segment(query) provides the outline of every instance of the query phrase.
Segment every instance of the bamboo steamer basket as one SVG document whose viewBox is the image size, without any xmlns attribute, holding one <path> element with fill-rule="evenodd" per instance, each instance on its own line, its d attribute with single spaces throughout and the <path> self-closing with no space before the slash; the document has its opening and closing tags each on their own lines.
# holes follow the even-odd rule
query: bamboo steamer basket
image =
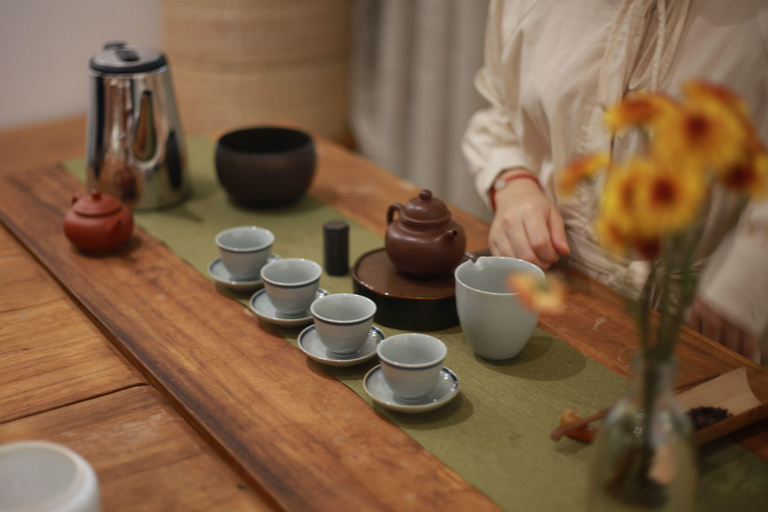
<svg viewBox="0 0 768 512">
<path fill-rule="evenodd" d="M 348 81 L 350 46 L 350 0 L 162 0 L 163 46 L 169 59 L 182 122 L 186 131 L 192 133 L 224 131 L 240 127 L 267 124 L 281 120 L 294 122 L 316 134 L 342 140 L 347 135 Z"/>
</svg>

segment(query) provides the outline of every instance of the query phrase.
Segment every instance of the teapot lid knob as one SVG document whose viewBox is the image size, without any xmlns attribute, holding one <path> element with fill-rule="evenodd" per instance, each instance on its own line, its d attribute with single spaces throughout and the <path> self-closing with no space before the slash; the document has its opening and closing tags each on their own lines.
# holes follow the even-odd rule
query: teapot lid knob
<svg viewBox="0 0 768 512">
<path fill-rule="evenodd" d="M 74 211 L 78 214 L 88 216 L 99 216 L 111 214 L 121 209 L 123 205 L 120 200 L 108 194 L 104 194 L 99 190 L 95 188 L 90 191 L 89 195 L 78 197 L 73 206 Z"/>
<path fill-rule="evenodd" d="M 408 201 L 401 212 L 401 218 L 406 222 L 424 225 L 434 225 L 446 222 L 450 220 L 451 214 L 443 201 L 433 195 L 431 191 L 427 189 L 422 189 L 417 196 Z"/>
</svg>

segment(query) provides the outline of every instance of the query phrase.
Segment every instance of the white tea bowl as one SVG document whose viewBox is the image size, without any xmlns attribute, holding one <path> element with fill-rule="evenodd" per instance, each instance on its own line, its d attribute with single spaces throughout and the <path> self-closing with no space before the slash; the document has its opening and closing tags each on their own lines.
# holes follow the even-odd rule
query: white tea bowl
<svg viewBox="0 0 768 512">
<path fill-rule="evenodd" d="M 467 261 L 458 266 L 455 271 L 457 311 L 462 329 L 474 352 L 480 357 L 490 360 L 505 360 L 516 356 L 528 342 L 538 320 L 538 314 L 522 305 L 517 299 L 515 294 L 506 287 L 507 277 L 513 272 L 530 272 L 544 279 L 544 273 L 538 266 L 523 260 L 507 257 L 479 257 L 476 262 Z"/>
<path fill-rule="evenodd" d="M 399 399 L 407 402 L 421 400 L 437 383 L 447 351 L 445 344 L 433 336 L 417 333 L 405 333 L 392 336 L 381 341 L 377 348 L 383 374 L 387 384 Z"/>
<path fill-rule="evenodd" d="M 297 317 L 306 313 L 315 299 L 322 273 L 322 267 L 316 262 L 301 258 L 287 258 L 270 262 L 262 268 L 261 275 L 267 295 L 277 311 L 285 317 Z"/>
<path fill-rule="evenodd" d="M 340 293 L 321 297 L 314 301 L 310 307 L 316 330 L 321 341 L 332 354 L 340 356 L 353 354 L 363 346 L 367 340 L 373 323 L 373 318 L 377 308 L 375 303 L 370 299 L 359 294 Z"/>
<path fill-rule="evenodd" d="M 4 512 L 98 512 L 100 508 L 100 496 L 99 485 L 95 472 L 85 459 L 65 446 L 43 441 L 25 441 L 0 446 L 0 509 Z"/>
<path fill-rule="evenodd" d="M 266 263 L 271 253 L 271 248 L 275 239 L 273 233 L 267 229 L 254 226 L 241 226 L 224 230 L 217 235 L 215 240 L 218 247 L 222 262 L 234 280 L 252 280 L 258 277 L 262 268 Z"/>
</svg>

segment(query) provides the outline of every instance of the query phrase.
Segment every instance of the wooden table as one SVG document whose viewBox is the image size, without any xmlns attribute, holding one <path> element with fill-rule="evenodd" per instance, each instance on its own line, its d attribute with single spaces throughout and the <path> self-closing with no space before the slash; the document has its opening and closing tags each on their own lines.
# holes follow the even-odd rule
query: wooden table
<svg viewBox="0 0 768 512">
<path fill-rule="evenodd" d="M 107 258 L 88 258 L 72 250 L 61 232 L 61 219 L 78 184 L 51 162 L 83 154 L 84 120 L 72 120 L 0 134 L 0 219 L 19 242 L 0 230 L 0 317 L 13 320 L 0 323 L 0 377 L 10 390 L 0 395 L 0 411 L 12 411 L 0 419 L 0 442 L 38 437 L 70 445 L 93 463 L 102 482 L 106 510 L 216 509 L 227 510 L 498 510 L 490 501 L 318 366 L 308 364 L 302 354 L 269 328 L 254 332 L 251 316 L 213 289 L 205 278 L 141 230 L 121 253 Z M 318 139 L 319 169 L 310 194 L 380 234 L 386 229 L 383 213 L 392 201 L 407 201 L 418 189 L 365 161 L 333 142 Z M 617 293 L 588 281 L 571 297 L 565 315 L 541 318 L 540 326 L 620 375 L 626 375 L 634 343 L 633 326 Z M 686 383 L 744 365 L 757 398 L 768 401 L 768 371 L 686 329 L 681 340 L 679 380 Z M 768 422 L 764 421 L 736 434 L 744 446 L 768 460 Z M 488 226 L 453 208 L 455 216 L 469 234 L 469 251 L 485 247 Z M 40 361 L 22 356 L 34 347 L 34 355 L 53 369 L 35 371 Z M 39 318 L 68 330 L 40 327 Z M 55 329 L 62 343 L 49 336 Z M 78 370 L 83 363 L 94 371 Z"/>
</svg>

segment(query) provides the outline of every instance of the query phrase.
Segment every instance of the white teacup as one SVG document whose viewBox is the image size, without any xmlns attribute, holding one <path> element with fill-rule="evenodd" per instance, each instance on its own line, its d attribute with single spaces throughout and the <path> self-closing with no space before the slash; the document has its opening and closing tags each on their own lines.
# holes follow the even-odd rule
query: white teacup
<svg viewBox="0 0 768 512">
<path fill-rule="evenodd" d="M 216 236 L 216 241 L 222 262 L 234 280 L 245 280 L 254 279 L 258 277 L 262 268 L 271 254 L 271 248 L 275 238 L 272 232 L 266 229 L 254 226 L 241 226 L 228 229 L 221 232 Z"/>
<path fill-rule="evenodd" d="M 100 508 L 100 496 L 98 480 L 92 467 L 81 456 L 64 446 L 48 442 L 38 441 L 25 441 L 0 446 L 0 510 L 7 512 L 47 511 L 52 512 L 98 512 Z"/>
<path fill-rule="evenodd" d="M 315 299 L 322 273 L 322 267 L 314 261 L 300 258 L 288 258 L 273 261 L 264 266 L 261 271 L 261 275 L 267 295 L 277 311 L 285 317 L 297 317 L 306 313 Z"/>
<path fill-rule="evenodd" d="M 311 304 L 310 309 L 314 319 L 314 324 L 320 340 L 328 349 L 333 354 L 340 356 L 353 354 L 363 346 L 367 340 L 373 323 L 373 318 L 377 308 L 375 303 L 370 299 L 361 295 L 344 293 L 322 296 Z"/>
<path fill-rule="evenodd" d="M 507 277 L 512 272 L 531 272 L 544 279 L 544 272 L 536 265 L 520 259 L 505 257 L 479 257 L 476 262 L 467 261 L 458 266 L 455 271 L 457 311 L 462 329 L 473 350 L 478 356 L 490 360 L 505 360 L 516 356 L 526 345 L 538 321 L 538 314 L 519 303 L 514 294 L 506 287 Z"/>
<path fill-rule="evenodd" d="M 437 383 L 447 351 L 445 344 L 438 339 L 430 335 L 415 333 L 405 333 L 392 336 L 381 341 L 377 348 L 383 374 L 386 382 L 398 398 L 404 401 L 420 401 Z"/>
</svg>

